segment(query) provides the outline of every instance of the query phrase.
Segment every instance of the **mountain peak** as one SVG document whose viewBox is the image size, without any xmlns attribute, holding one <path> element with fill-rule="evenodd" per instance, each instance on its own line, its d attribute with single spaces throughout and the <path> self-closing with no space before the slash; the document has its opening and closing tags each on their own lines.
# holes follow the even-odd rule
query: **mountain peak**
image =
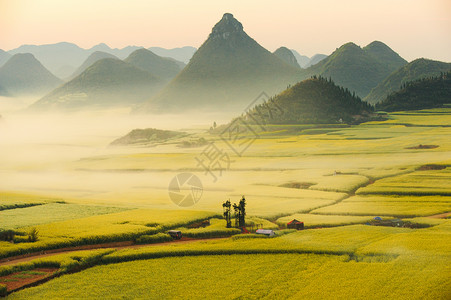
<svg viewBox="0 0 451 300">
<path fill-rule="evenodd" d="M 231 33 L 244 33 L 242 24 L 229 13 L 225 13 L 220 21 L 214 26 L 210 35 L 209 38 L 215 39 L 217 38 L 227 40 Z"/>
</svg>

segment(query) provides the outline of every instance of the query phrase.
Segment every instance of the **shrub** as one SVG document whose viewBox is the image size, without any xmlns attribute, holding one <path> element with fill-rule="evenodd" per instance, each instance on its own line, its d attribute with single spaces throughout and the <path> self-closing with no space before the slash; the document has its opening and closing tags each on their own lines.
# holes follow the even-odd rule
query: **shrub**
<svg viewBox="0 0 451 300">
<path fill-rule="evenodd" d="M 0 297 L 3 297 L 7 295 L 7 289 L 5 285 L 1 284 L 0 285 Z"/>
<path fill-rule="evenodd" d="M 164 233 L 156 233 L 158 234 L 150 235 L 143 235 L 137 238 L 135 242 L 138 244 L 146 244 L 159 243 L 171 241 L 174 239 L 168 234 Z"/>
<path fill-rule="evenodd" d="M 38 231 L 34 226 L 33 229 L 32 227 L 28 233 L 28 241 L 31 242 L 36 242 L 38 239 Z"/>
</svg>

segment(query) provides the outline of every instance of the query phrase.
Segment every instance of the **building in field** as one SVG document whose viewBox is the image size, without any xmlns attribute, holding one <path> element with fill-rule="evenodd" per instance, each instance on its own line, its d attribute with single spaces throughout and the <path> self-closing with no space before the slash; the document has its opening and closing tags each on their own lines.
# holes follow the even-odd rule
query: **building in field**
<svg viewBox="0 0 451 300">
<path fill-rule="evenodd" d="M 303 230 L 304 228 L 304 223 L 295 219 L 293 219 L 293 220 L 287 223 L 287 228 L 290 229 Z"/>
<path fill-rule="evenodd" d="M 383 219 L 379 217 L 375 217 L 374 219 L 370 221 L 370 225 L 379 226 L 399 227 L 403 227 L 404 226 L 404 222 L 402 220 L 398 219 Z"/>
<path fill-rule="evenodd" d="M 265 235 L 269 237 L 273 237 L 275 234 L 276 233 L 272 230 L 259 229 L 254 233 L 259 234 Z"/>
<path fill-rule="evenodd" d="M 181 231 L 177 230 L 169 230 L 167 233 L 174 239 L 180 239 L 182 238 L 182 234 Z"/>
</svg>

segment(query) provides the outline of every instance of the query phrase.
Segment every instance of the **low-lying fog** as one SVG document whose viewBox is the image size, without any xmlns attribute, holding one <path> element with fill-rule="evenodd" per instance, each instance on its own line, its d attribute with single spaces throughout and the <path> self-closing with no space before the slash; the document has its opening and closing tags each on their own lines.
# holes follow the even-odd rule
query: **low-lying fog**
<svg viewBox="0 0 451 300">
<path fill-rule="evenodd" d="M 115 186 L 119 190 L 122 183 L 133 180 L 138 185 L 140 180 L 134 179 L 132 175 L 126 179 L 119 174 L 88 174 L 71 169 L 66 166 L 83 158 L 103 155 L 129 153 L 148 153 L 156 150 L 156 148 L 133 147 L 110 147 L 109 143 L 136 128 L 153 128 L 193 132 L 207 130 L 215 121 L 219 124 L 229 122 L 233 115 L 208 114 L 204 113 L 181 115 L 133 115 L 129 113 L 130 109 L 114 109 L 106 111 L 97 111 L 66 113 L 53 113 L 49 114 L 39 113 L 29 114 L 23 110 L 35 99 L 29 98 L 7 98 L 1 97 L 0 102 L 0 191 L 22 191 L 45 194 L 56 195 L 61 191 L 64 197 L 69 190 L 97 189 L 103 192 L 114 192 Z M 146 178 L 141 181 L 149 183 L 149 173 Z M 78 196 L 74 192 L 71 196 Z"/>
</svg>

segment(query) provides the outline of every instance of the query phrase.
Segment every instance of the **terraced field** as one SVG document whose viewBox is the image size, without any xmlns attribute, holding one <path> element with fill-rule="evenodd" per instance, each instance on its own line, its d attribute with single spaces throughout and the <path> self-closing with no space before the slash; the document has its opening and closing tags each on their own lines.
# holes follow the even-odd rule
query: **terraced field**
<svg viewBox="0 0 451 300">
<path fill-rule="evenodd" d="M 206 138 L 231 157 L 230 167 L 211 169 L 217 176 L 216 180 L 195 162 L 205 149 L 201 147 L 183 148 L 174 143 L 142 147 L 96 148 L 95 154 L 25 166 L 0 156 L 0 162 L 8 162 L 1 171 L 4 192 L 0 192 L 0 231 L 15 230 L 14 243 L 0 241 L 1 258 L 51 249 L 124 241 L 131 242 L 157 240 L 167 229 L 179 229 L 188 237 L 201 239 L 237 235 L 227 239 L 145 246 L 139 248 L 96 250 L 59 254 L 18 264 L 0 265 L 0 277 L 40 268 L 54 268 L 61 274 L 94 266 L 77 274 L 64 275 L 40 286 L 13 293 L 12 298 L 75 297 L 97 297 L 106 293 L 123 297 L 171 298 L 183 295 L 193 299 L 205 294 L 214 298 L 302 298 L 323 298 L 334 292 L 339 299 L 384 297 L 406 299 L 446 299 L 451 292 L 449 260 L 450 220 L 444 219 L 451 210 L 451 139 L 451 108 L 392 114 L 388 120 L 338 128 L 275 126 L 271 132 L 262 132 L 242 156 L 237 156 L 215 133 L 196 131 L 190 138 Z M 168 198 L 168 183 L 180 172 L 191 172 L 199 177 L 203 184 L 202 198 L 193 206 L 183 210 Z M 221 219 L 223 201 L 236 202 L 245 194 L 248 229 L 260 227 L 276 230 L 276 237 L 269 238 L 253 235 L 238 235 L 241 230 L 225 228 L 225 221 Z M 377 216 L 383 219 L 398 218 L 415 225 L 416 229 L 365 225 Z M 306 230 L 297 232 L 282 230 L 292 218 L 304 222 Z M 191 224 L 209 219 L 211 224 L 204 228 L 189 228 Z M 27 236 L 35 227 L 38 241 L 28 241 Z M 166 274 L 165 279 L 155 276 L 156 272 Z M 442 219 L 429 218 L 443 213 Z"/>
</svg>

